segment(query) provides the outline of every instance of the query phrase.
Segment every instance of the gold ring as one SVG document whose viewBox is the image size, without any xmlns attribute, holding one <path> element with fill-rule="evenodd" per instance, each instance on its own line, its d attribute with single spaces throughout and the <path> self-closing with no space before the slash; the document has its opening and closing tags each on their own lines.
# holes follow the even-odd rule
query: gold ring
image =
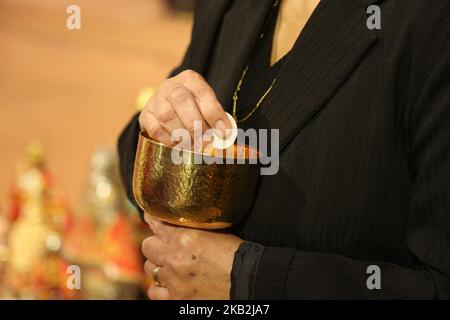
<svg viewBox="0 0 450 320">
<path fill-rule="evenodd" d="M 159 287 L 162 287 L 161 283 L 158 280 L 158 275 L 157 275 L 160 268 L 161 267 L 157 266 L 152 270 L 152 279 L 154 284 Z"/>
</svg>

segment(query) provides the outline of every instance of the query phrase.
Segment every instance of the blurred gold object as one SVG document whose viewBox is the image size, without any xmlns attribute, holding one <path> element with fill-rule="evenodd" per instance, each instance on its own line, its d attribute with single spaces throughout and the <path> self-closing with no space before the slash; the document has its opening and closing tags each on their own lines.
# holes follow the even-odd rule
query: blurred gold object
<svg viewBox="0 0 450 320">
<path fill-rule="evenodd" d="M 155 94 L 156 90 L 154 87 L 145 87 L 141 89 L 136 99 L 135 103 L 135 107 L 136 111 L 140 111 L 144 109 L 145 106 L 152 96 Z"/>
<path fill-rule="evenodd" d="M 133 182 L 134 195 L 139 206 L 153 217 L 169 223 L 189 227 L 207 229 L 219 229 L 229 227 L 241 220 L 248 212 L 253 201 L 259 174 L 259 164 L 249 164 L 248 158 L 257 158 L 258 152 L 246 146 L 244 156 L 247 160 L 242 165 L 235 162 L 231 164 L 208 163 L 195 164 L 194 157 L 199 154 L 184 149 L 184 155 L 187 160 L 180 164 L 175 164 L 171 157 L 173 148 L 157 142 L 145 136 L 141 133 L 137 150 Z"/>
</svg>

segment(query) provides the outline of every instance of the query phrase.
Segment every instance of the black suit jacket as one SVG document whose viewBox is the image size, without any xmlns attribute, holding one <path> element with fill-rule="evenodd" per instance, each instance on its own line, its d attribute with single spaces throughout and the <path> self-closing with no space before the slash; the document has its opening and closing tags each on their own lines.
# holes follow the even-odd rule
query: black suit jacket
<svg viewBox="0 0 450 320">
<path fill-rule="evenodd" d="M 299 37 L 281 70 L 276 83 L 264 106 L 264 118 L 267 128 L 280 128 L 280 171 L 276 176 L 262 176 L 257 195 L 248 218 L 232 230 L 238 237 L 265 245 L 256 278 L 254 298 L 450 298 L 450 18 L 450 0 L 322 0 Z M 220 101 L 226 109 L 231 105 L 231 98 L 239 77 L 246 64 L 272 1 L 250 0 L 205 0 L 198 3 L 191 43 L 182 64 L 174 73 L 187 69 L 196 70 L 204 76 L 215 90 Z M 131 183 L 138 128 L 135 117 L 120 137 L 121 171 L 131 198 Z M 381 30 L 370 30 L 367 26 L 367 5 L 378 4 L 381 9 Z M 369 290 L 366 283 L 369 265 L 379 265 L 381 272 L 381 290 Z"/>
</svg>

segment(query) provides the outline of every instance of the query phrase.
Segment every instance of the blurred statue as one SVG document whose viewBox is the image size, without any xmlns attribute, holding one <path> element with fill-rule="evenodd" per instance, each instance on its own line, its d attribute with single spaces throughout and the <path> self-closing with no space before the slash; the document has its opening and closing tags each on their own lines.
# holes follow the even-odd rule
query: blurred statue
<svg viewBox="0 0 450 320">
<path fill-rule="evenodd" d="M 39 299 L 50 299 L 69 298 L 75 296 L 66 286 L 66 271 L 67 264 L 60 254 L 64 234 L 69 229 L 72 220 L 64 194 L 57 186 L 52 176 L 45 166 L 42 145 L 35 140 L 27 146 L 24 160 L 21 164 L 16 180 L 12 188 L 12 200 L 9 220 L 10 226 L 7 239 L 8 245 L 8 257 L 3 276 L 3 281 L 12 297 L 16 298 Z"/>
<path fill-rule="evenodd" d="M 100 149 L 92 156 L 85 197 L 86 208 L 85 213 L 79 217 L 77 224 L 70 236 L 65 248 L 65 254 L 72 261 L 82 266 L 83 273 L 82 282 L 82 298 L 91 299 L 134 299 L 140 294 L 142 279 L 142 264 L 139 247 L 136 237 L 133 219 L 126 213 L 130 211 L 119 177 L 116 155 L 107 149 Z"/>
</svg>

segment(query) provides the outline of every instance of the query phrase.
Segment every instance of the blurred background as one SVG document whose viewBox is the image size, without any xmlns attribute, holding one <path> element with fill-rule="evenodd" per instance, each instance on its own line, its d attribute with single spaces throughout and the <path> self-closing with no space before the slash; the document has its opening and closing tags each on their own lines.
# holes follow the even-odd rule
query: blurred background
<svg viewBox="0 0 450 320">
<path fill-rule="evenodd" d="M 142 274 L 143 261 L 140 252 L 140 241 L 148 234 L 148 230 L 124 196 L 117 170 L 116 141 L 121 130 L 136 111 L 148 100 L 154 89 L 180 61 L 189 41 L 195 1 L 187 0 L 0 0 L 0 266 L 0 299 L 144 299 L 148 281 Z M 81 30 L 69 30 L 65 24 L 70 14 L 65 11 L 71 4 L 80 7 Z M 74 271 L 79 266 L 80 276 Z"/>
</svg>

